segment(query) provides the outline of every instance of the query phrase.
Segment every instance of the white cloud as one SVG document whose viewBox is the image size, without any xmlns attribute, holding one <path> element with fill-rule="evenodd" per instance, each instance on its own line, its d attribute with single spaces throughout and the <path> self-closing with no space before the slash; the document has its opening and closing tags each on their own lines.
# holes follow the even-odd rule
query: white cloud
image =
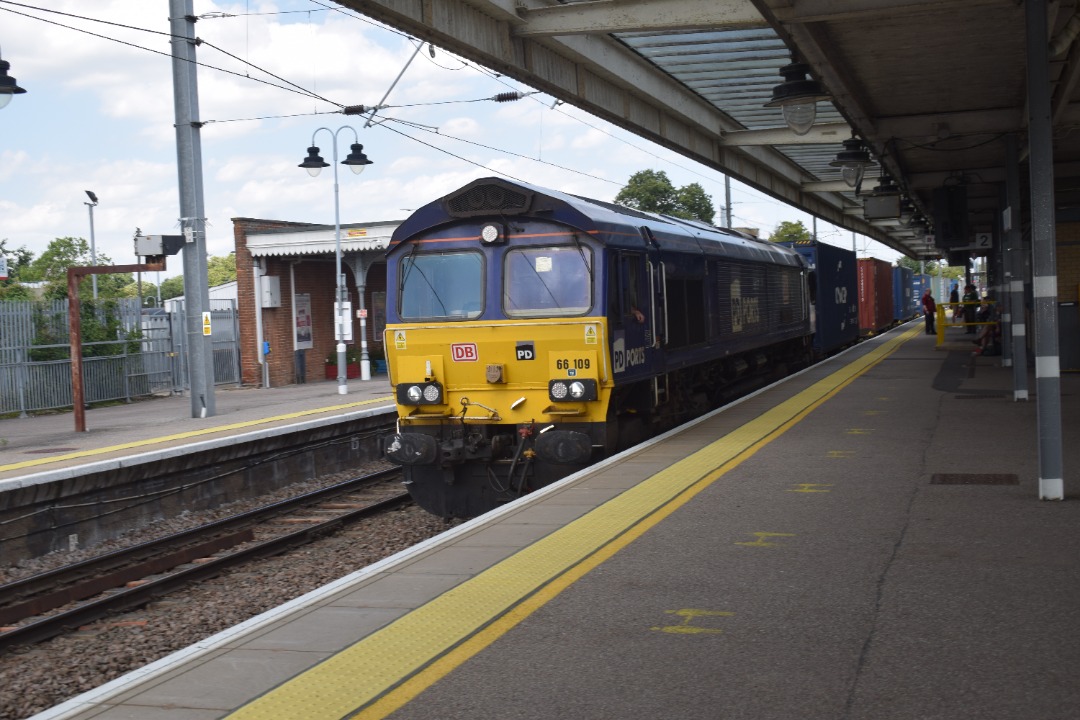
<svg viewBox="0 0 1080 720">
<path fill-rule="evenodd" d="M 677 186 L 700 181 L 719 209 L 722 202 L 722 176 L 564 104 L 552 109 L 550 97 L 540 94 L 505 104 L 482 100 L 523 86 L 507 78 L 493 78 L 439 48 L 435 56 L 373 23 L 298 0 L 231 2 L 196 1 L 196 14 L 223 12 L 237 17 L 201 19 L 196 25 L 198 61 L 238 73 L 198 68 L 203 176 L 209 252 L 222 255 L 232 247 L 232 216 L 333 223 L 333 182 L 329 171 L 314 180 L 297 167 L 318 128 L 353 127 L 373 163 L 359 178 L 339 168 L 341 222 L 397 219 L 478 177 L 504 172 L 527 182 L 610 201 L 633 172 L 647 168 L 664 169 Z M 27 91 L 0 112 L 0 207 L 3 211 L 0 238 L 41 251 L 53 237 L 90 235 L 84 189 L 93 189 L 102 201 L 94 212 L 98 248 L 119 260 L 128 261 L 135 226 L 146 232 L 176 232 L 179 209 L 171 62 L 168 57 L 6 12 L 0 4 L 0 41 L 12 74 Z M 144 32 L 36 11 L 28 13 L 168 54 L 170 50 L 163 0 L 49 1 L 49 8 L 152 30 Z M 337 103 L 375 105 L 390 90 L 382 116 L 438 127 L 441 135 L 395 122 L 364 128 L 366 118 L 343 116 L 333 104 L 253 80 L 288 81 Z M 771 230 L 779 220 L 807 216 L 739 186 L 734 212 Z M 329 163 L 333 150 L 329 133 L 317 132 L 316 141 Z M 337 136 L 340 158 L 354 140 L 350 130 Z M 283 79 L 277 80 L 239 61 L 243 59 Z M 452 140 L 452 136 L 480 143 L 492 149 Z M 313 12 L 259 15 L 280 10 Z M 212 45 L 241 59 L 230 59 Z"/>
</svg>

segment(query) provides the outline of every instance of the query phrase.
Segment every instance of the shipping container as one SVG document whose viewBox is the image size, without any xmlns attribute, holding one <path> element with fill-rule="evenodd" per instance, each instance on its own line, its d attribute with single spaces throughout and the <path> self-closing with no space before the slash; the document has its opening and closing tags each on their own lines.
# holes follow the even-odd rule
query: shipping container
<svg viewBox="0 0 1080 720">
<path fill-rule="evenodd" d="M 857 261 L 858 269 L 859 328 L 861 335 L 868 336 L 882 332 L 890 327 L 894 323 L 893 314 L 892 267 L 888 262 L 873 258 L 861 258 Z"/>
<path fill-rule="evenodd" d="M 916 304 L 916 314 L 922 316 L 922 307 L 921 300 L 926 289 L 931 289 L 936 303 L 942 302 L 943 298 L 937 296 L 937 294 L 934 290 L 935 286 L 932 276 L 925 274 L 919 274 L 915 273 L 912 279 L 912 294 Z"/>
<path fill-rule="evenodd" d="M 908 321 L 918 314 L 918 304 L 921 297 L 913 295 L 913 271 L 907 267 L 892 267 L 893 283 L 893 320 L 900 323 Z"/>
<path fill-rule="evenodd" d="M 859 338 L 858 296 L 857 283 L 856 258 L 854 251 L 810 240 L 782 243 L 794 249 L 802 255 L 810 268 L 809 287 L 813 308 L 815 353 L 821 358 L 856 342 Z"/>
</svg>

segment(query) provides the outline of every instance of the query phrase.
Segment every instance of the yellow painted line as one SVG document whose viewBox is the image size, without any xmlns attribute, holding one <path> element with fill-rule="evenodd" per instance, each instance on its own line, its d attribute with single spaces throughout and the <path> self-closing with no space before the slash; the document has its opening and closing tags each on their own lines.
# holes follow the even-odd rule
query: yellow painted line
<svg viewBox="0 0 1080 720">
<path fill-rule="evenodd" d="M 256 699 L 227 716 L 231 720 L 328 720 L 339 718 L 370 720 L 386 717 L 514 627 L 554 597 L 682 506 L 691 498 L 792 427 L 923 329 L 917 328 L 894 338 L 762 415 L 616 497 L 596 509 Z"/>
<path fill-rule="evenodd" d="M 206 428 L 192 431 L 116 445 L 43 458 L 39 458 L 0 466 L 0 472 L 15 470 L 44 465 L 60 461 L 88 457 L 124 450 L 201 436 L 225 431 L 229 431 L 278 421 L 298 418 L 318 414 L 345 410 L 370 404 L 393 401 L 392 396 L 385 397 L 310 410 L 300 411 L 277 416 Z"/>
</svg>

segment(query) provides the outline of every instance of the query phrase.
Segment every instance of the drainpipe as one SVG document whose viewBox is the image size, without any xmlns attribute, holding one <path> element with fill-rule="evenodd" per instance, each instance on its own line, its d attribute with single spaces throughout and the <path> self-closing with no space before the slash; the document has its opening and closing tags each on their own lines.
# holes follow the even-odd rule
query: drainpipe
<svg viewBox="0 0 1080 720">
<path fill-rule="evenodd" d="M 268 369 L 263 352 L 263 325 L 261 301 L 262 297 L 262 286 L 261 279 L 265 272 L 265 258 L 257 258 L 253 269 L 254 277 L 254 289 L 255 297 L 254 308 L 256 323 L 256 343 L 255 352 L 260 368 L 261 387 L 269 387 Z"/>
</svg>

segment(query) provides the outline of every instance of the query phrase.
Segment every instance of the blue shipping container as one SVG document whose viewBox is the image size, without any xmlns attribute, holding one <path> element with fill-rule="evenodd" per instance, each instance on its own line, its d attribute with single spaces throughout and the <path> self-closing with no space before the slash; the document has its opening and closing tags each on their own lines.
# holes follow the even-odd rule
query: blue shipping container
<svg viewBox="0 0 1080 720">
<path fill-rule="evenodd" d="M 912 280 L 912 295 L 915 300 L 916 306 L 916 313 L 922 315 L 922 310 L 921 299 L 926 289 L 933 289 L 932 278 L 930 275 L 922 274 L 914 274 Z M 935 297 L 935 302 L 941 302 L 941 298 Z"/>
<path fill-rule="evenodd" d="M 814 241 L 782 243 L 798 251 L 806 260 L 810 268 L 809 285 L 813 307 L 815 352 L 820 356 L 826 356 L 859 340 L 857 269 L 856 256 L 854 252 L 835 246 Z"/>
<path fill-rule="evenodd" d="M 913 296 L 913 270 L 903 267 L 893 267 L 893 319 L 899 322 L 904 322 L 916 316 L 919 298 Z"/>
</svg>

